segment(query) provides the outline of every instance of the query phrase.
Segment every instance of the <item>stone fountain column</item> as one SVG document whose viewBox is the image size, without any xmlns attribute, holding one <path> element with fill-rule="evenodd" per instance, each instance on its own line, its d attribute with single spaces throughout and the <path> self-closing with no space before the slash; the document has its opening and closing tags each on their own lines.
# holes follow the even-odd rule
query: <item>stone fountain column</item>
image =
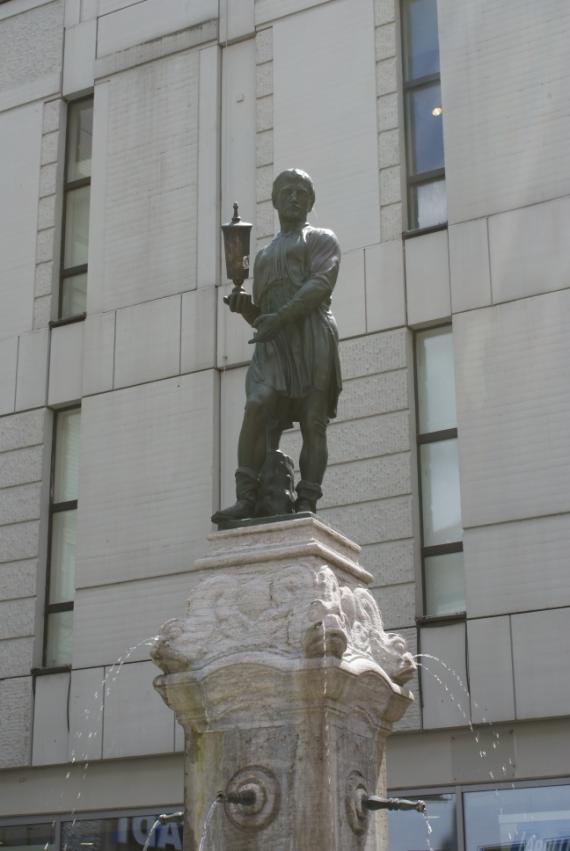
<svg viewBox="0 0 570 851">
<path fill-rule="evenodd" d="M 379 851 L 386 846 L 380 818 L 363 810 L 362 798 L 366 794 L 385 794 L 382 765 L 386 738 L 413 698 L 403 684 L 416 669 L 402 637 L 384 632 L 378 607 L 367 588 L 373 577 L 358 564 L 359 547 L 312 515 L 214 533 L 209 538 L 210 552 L 194 564 L 189 577 L 186 617 L 166 622 L 151 656 L 164 673 L 153 682 L 185 731 L 185 851 L 196 851 L 209 807 L 219 793 L 254 791 L 255 801 L 247 806 L 220 801 L 210 822 L 207 847 L 232 851 L 263 849 L 274 851 Z"/>
</svg>

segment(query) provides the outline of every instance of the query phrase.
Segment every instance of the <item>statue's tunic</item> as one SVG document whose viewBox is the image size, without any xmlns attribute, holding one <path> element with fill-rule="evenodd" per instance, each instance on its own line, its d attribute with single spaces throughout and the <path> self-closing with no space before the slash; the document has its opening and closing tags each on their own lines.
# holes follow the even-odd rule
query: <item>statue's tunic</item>
<svg viewBox="0 0 570 851">
<path fill-rule="evenodd" d="M 280 395 L 279 418 L 282 427 L 287 427 L 291 421 L 299 419 L 300 402 L 316 390 L 324 392 L 328 400 L 327 413 L 330 418 L 336 416 L 337 400 L 342 387 L 338 349 L 338 329 L 330 309 L 331 295 L 337 279 L 340 261 L 340 248 L 336 237 L 331 230 L 314 228 L 306 224 L 299 230 L 278 233 L 271 243 L 257 254 L 254 267 L 253 300 L 263 314 L 277 313 L 286 321 L 274 339 L 266 343 L 257 343 L 246 381 L 247 395 L 260 383 L 273 388 Z"/>
</svg>

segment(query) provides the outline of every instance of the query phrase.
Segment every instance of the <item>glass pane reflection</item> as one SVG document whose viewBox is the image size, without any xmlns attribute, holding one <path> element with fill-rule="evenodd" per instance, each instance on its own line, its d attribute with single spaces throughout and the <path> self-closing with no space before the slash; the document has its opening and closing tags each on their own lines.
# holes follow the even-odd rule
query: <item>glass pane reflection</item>
<svg viewBox="0 0 570 851">
<path fill-rule="evenodd" d="M 62 843 L 63 851 L 85 851 L 90 848 L 94 851 L 139 851 L 144 845 L 152 826 L 156 819 L 156 815 L 139 815 L 135 816 L 103 819 L 84 819 L 63 823 L 62 828 Z M 154 849 L 158 848 L 173 851 L 182 851 L 182 827 L 174 822 L 159 826 L 155 831 L 149 847 Z M 167 806 L 163 812 L 172 812 L 180 808 Z"/>
<path fill-rule="evenodd" d="M 448 217 L 446 183 L 444 179 L 431 182 L 412 187 L 412 208 L 415 212 L 415 220 L 412 226 L 416 228 L 430 227 L 447 222 Z"/>
<path fill-rule="evenodd" d="M 424 561 L 426 608 L 426 616 L 435 616 L 459 613 L 465 611 L 465 585 L 463 561 L 463 552 L 426 557 Z"/>
<path fill-rule="evenodd" d="M 74 598 L 74 591 L 76 536 L 76 510 L 56 512 L 52 516 L 52 527 L 49 595 L 49 603 L 71 602 Z"/>
<path fill-rule="evenodd" d="M 85 186 L 67 193 L 66 201 L 64 268 L 68 269 L 87 263 L 88 256 L 90 186 Z"/>
<path fill-rule="evenodd" d="M 420 450 L 424 543 L 425 547 L 460 541 L 462 536 L 459 472 L 457 439 L 452 439 L 421 445 Z"/>
<path fill-rule="evenodd" d="M 464 793 L 464 804 L 466 840 L 466 851 L 566 851 L 570 846 L 570 785 L 518 788 Z"/>
<path fill-rule="evenodd" d="M 54 848 L 55 838 L 55 827 L 53 823 L 47 824 L 40 824 L 0 826 L 0 845 L 3 851 L 19 851 L 25 847 L 29 851 L 42 851 Z"/>
<path fill-rule="evenodd" d="M 443 328 L 432 329 L 418 334 L 416 346 L 417 368 L 419 430 L 422 434 L 456 427 L 456 405 L 453 342 L 450 326 Z"/>
<path fill-rule="evenodd" d="M 84 313 L 86 309 L 87 273 L 64 278 L 62 282 L 61 307 L 61 317 L 69 317 Z"/>
<path fill-rule="evenodd" d="M 81 409 L 77 408 L 72 410 L 59 412 L 57 416 L 56 451 L 56 458 L 54 478 L 54 503 L 78 499 L 79 451 L 80 423 Z"/>
<path fill-rule="evenodd" d="M 421 796 L 427 803 L 426 818 L 421 814 L 414 812 L 389 812 L 388 821 L 389 839 L 388 843 L 389 851 L 419 851 L 430 848 L 434 851 L 456 851 L 457 845 L 456 835 L 457 831 L 456 822 L 455 794 L 444 794 L 435 796 Z M 428 822 L 432 831 L 428 836 L 427 827 Z"/>
<path fill-rule="evenodd" d="M 439 54 L 437 16 L 437 5 L 436 0 L 407 0 L 405 8 L 404 22 L 407 51 L 406 79 L 410 80 L 437 73 L 439 72 Z"/>
<path fill-rule="evenodd" d="M 91 170 L 93 111 L 93 100 L 88 100 L 71 105 L 69 111 L 67 162 L 67 182 L 91 176 Z"/>
<path fill-rule="evenodd" d="M 443 131 L 443 125 L 441 107 L 441 87 L 439 83 L 433 85 L 422 87 L 410 92 L 407 97 L 408 119 L 408 126 L 410 130 L 410 166 L 412 173 L 418 174 L 443 168 L 444 164 Z"/>
<path fill-rule="evenodd" d="M 48 622 L 45 660 L 44 664 L 48 667 L 55 667 L 63 665 L 71 664 L 72 658 L 72 641 L 73 619 L 73 610 L 48 614 Z"/>
</svg>

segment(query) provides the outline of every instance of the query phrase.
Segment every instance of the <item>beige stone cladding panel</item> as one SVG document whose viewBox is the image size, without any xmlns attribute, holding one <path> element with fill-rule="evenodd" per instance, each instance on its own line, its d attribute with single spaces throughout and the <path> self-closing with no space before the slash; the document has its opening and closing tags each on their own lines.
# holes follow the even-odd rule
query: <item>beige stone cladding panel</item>
<svg viewBox="0 0 570 851">
<path fill-rule="evenodd" d="M 451 313 L 448 237 L 447 230 L 412 238 L 405 242 L 405 258 L 407 309 L 408 322 L 411 326 L 448 318 Z"/>
<path fill-rule="evenodd" d="M 364 334 L 366 330 L 365 262 L 365 253 L 363 249 L 358 249 L 353 251 L 344 253 L 342 257 L 339 274 L 332 297 L 332 308 L 338 327 L 341 339 Z"/>
<path fill-rule="evenodd" d="M 41 811 L 69 815 L 78 806 L 78 799 L 81 805 L 97 811 L 140 810 L 142 800 L 152 802 L 151 809 L 157 806 L 157 812 L 172 811 L 174 803 L 179 804 L 183 799 L 183 760 L 181 755 L 168 754 L 148 757 L 143 760 L 138 757 L 97 762 L 90 762 L 86 772 L 84 761 L 63 770 L 61 765 L 27 768 L 21 768 L 16 774 L 20 782 L 14 782 L 15 772 L 0 772 L 0 815 L 12 819 L 15 812 L 27 816 L 35 816 Z M 134 823 L 148 830 L 148 821 Z M 22 795 L 22 784 L 26 787 L 26 796 Z M 81 792 L 81 799 L 77 798 L 79 788 Z M 68 769 L 71 776 L 66 777 Z"/>
<path fill-rule="evenodd" d="M 217 413 L 217 374 L 211 370 L 88 398 L 83 405 L 77 555 L 77 587 L 81 588 L 186 571 L 199 552 L 210 525 L 218 474 L 215 441 Z"/>
<path fill-rule="evenodd" d="M 570 198 L 567 197 L 489 217 L 489 236 L 493 299 L 494 303 L 536 295 L 570 286 L 570 253 L 568 249 L 568 234 L 570 226 Z"/>
<path fill-rule="evenodd" d="M 78 761 L 82 761 L 101 758 L 102 750 L 103 711 L 107 681 L 115 675 L 115 668 L 92 667 L 94 668 L 76 669 L 71 672 L 71 677 L 69 697 L 69 719 L 68 760 L 74 757 Z"/>
<path fill-rule="evenodd" d="M 156 671 L 156 666 L 150 661 L 124 665 L 115 676 L 107 680 L 105 696 L 103 735 L 103 758 L 115 758 L 154 753 L 165 753 L 172 752 L 174 748 L 174 714 L 164 703 L 152 684 Z"/>
<path fill-rule="evenodd" d="M 2 203 L 0 207 L 0 279 L 2 283 L 2 309 L 0 313 L 0 338 L 32 330 L 39 185 L 42 124 L 42 106 L 38 102 L 0 114 L 0 137 L 2 141 L 2 158 L 0 162 L 0 185 L 2 189 Z M 4 33 L 7 21 L 1 21 L 0 33 Z M 0 45 L 0 54 L 4 60 L 4 49 Z"/>
<path fill-rule="evenodd" d="M 62 91 L 66 96 L 83 92 L 92 88 L 94 83 L 95 62 L 97 35 L 97 19 L 93 18 L 66 29 L 65 38 Z"/>
<path fill-rule="evenodd" d="M 420 631 L 420 656 L 423 704 L 423 723 L 425 728 L 468 726 L 470 719 L 470 709 L 469 694 L 467 689 L 466 654 L 466 627 L 464 622 L 450 624 L 423 626 Z"/>
<path fill-rule="evenodd" d="M 112 389 L 114 375 L 116 311 L 88 315 L 84 323 L 82 396 L 92 395 Z"/>
<path fill-rule="evenodd" d="M 293 166 L 307 170 L 316 182 L 317 198 L 311 221 L 316 226 L 329 227 L 335 231 L 345 252 L 379 242 L 380 236 L 375 68 L 374 23 L 372 3 L 365 0 L 341 0 L 310 9 L 303 14 L 280 19 L 274 25 L 273 91 L 274 95 L 274 172 Z M 338 56 L 351 55 L 350 75 Z"/>
<path fill-rule="evenodd" d="M 4 640 L 0 640 L 0 676 L 8 678 L 15 677 L 22 677 L 29 674 L 34 662 L 34 637 L 22 637 Z M 0 602 L 0 612 L 2 605 Z"/>
<path fill-rule="evenodd" d="M 13 337 L 0 340 L 0 415 L 9 414 L 14 411 L 15 404 L 18 349 L 18 337 Z"/>
<path fill-rule="evenodd" d="M 189 591 L 188 573 L 179 574 L 78 590 L 75 603 L 74 618 L 73 669 L 97 666 L 117 667 L 123 662 L 143 661 L 149 658 L 149 642 L 158 632 L 161 625 L 170 618 L 183 615 Z M 189 570 L 194 559 L 189 556 L 188 565 Z M 203 555 L 204 540 L 198 554 Z"/>
<path fill-rule="evenodd" d="M 510 720 L 515 717 L 514 688 L 510 620 L 508 616 L 468 620 L 467 625 L 469 671 L 472 719 L 476 723 L 480 723 Z"/>
<path fill-rule="evenodd" d="M 68 750 L 68 708 L 70 673 L 51 674 L 37 678 L 35 685 L 32 764 L 41 765 L 67 762 Z"/>
<path fill-rule="evenodd" d="M 70 325 L 53 328 L 51 333 L 48 396 L 48 404 L 52 406 L 70 403 L 81 399 L 82 393 L 84 341 L 84 323 L 75 323 Z"/>
<path fill-rule="evenodd" d="M 31 756 L 32 718 L 32 707 L 33 701 L 31 676 L 0 680 L 0 768 L 10 768 L 29 765 Z"/>
<path fill-rule="evenodd" d="M 570 549 L 570 513 L 506 523 L 465 530 L 464 547 L 466 585 L 466 603 L 468 615 L 476 617 L 570 605 L 570 578 L 568 568 L 568 553 Z"/>
<path fill-rule="evenodd" d="M 398 239 L 365 248 L 366 321 L 368 333 L 405 325 L 406 321 L 406 312 L 404 274 L 404 255 L 402 242 Z"/>
<path fill-rule="evenodd" d="M 17 380 L 16 385 L 16 410 L 19 411 L 42 406 L 46 404 L 49 355 L 49 332 L 47 328 L 23 334 L 19 339 Z"/>
<path fill-rule="evenodd" d="M 570 360 L 570 337 L 567 330 L 570 317 L 570 292 L 563 291 L 458 315 L 454 320 L 456 363 L 456 379 L 463 524 L 468 527 L 569 511 L 570 433 L 567 427 L 570 404 L 570 387 L 565 370 L 559 367 Z"/>
<path fill-rule="evenodd" d="M 169 377 L 178 374 L 180 369 L 181 319 L 181 296 L 170 296 L 125 308 L 117 311 L 116 320 L 115 351 L 115 367 L 114 386 L 118 388 Z"/>
<path fill-rule="evenodd" d="M 567 155 L 567 142 L 570 132 L 570 106 L 567 95 L 570 79 L 570 68 L 567 61 L 567 48 L 570 31 L 570 7 L 562 0 L 545 0 L 539 4 L 526 3 L 522 15 L 519 0 L 473 3 L 469 0 L 444 0 L 438 4 L 438 14 L 443 98 L 446 120 L 444 125 L 449 221 L 454 223 L 568 194 L 570 190 L 570 166 Z M 527 60 L 532 49 L 533 62 Z"/>
<path fill-rule="evenodd" d="M 127 70 L 96 86 L 89 267 L 88 313 L 101 312 L 193 289 L 196 285 L 196 251 L 199 51 L 186 51 Z"/>
<path fill-rule="evenodd" d="M 453 313 L 491 305 L 491 280 L 489 250 L 488 223 L 485 218 L 451 226 L 448 231 L 450 272 L 451 302 Z"/>
<path fill-rule="evenodd" d="M 561 608 L 556 610 L 537 612 L 531 612 L 512 616 L 512 637 L 517 719 L 567 715 L 570 701 L 570 641 L 568 637 L 568 621 L 570 614 L 570 608 Z"/>
<path fill-rule="evenodd" d="M 0 54 L 2 61 L 0 68 L 0 110 L 7 110 L 17 105 L 42 98 L 57 93 L 60 85 L 62 60 L 63 36 L 63 22 L 64 0 L 55 0 L 55 2 L 39 5 L 34 8 L 21 10 L 23 14 L 3 15 L 0 28 Z M 6 13 L 11 10 L 7 6 Z M 11 2 L 10 6 L 18 5 Z"/>
<path fill-rule="evenodd" d="M 98 20 L 97 56 L 102 56 L 152 40 L 164 35 L 199 25 L 218 17 L 218 0 L 193 0 L 192 4 L 183 0 L 169 0 L 168 4 L 164 4 L 163 0 L 143 0 L 143 3 L 121 4 L 124 8 L 116 8 L 116 4 L 105 4 L 104 9 L 108 7 L 108 14 L 100 7 L 100 16 Z"/>
</svg>

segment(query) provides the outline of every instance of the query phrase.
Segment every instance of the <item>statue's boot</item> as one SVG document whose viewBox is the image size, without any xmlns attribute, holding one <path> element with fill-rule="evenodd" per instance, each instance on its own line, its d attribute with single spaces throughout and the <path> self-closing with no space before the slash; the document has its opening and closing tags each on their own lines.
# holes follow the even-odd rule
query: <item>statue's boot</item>
<svg viewBox="0 0 570 851">
<path fill-rule="evenodd" d="M 305 480 L 300 480 L 296 487 L 297 495 L 297 499 L 295 505 L 295 511 L 298 512 L 308 511 L 316 513 L 316 504 L 322 495 L 322 490 L 320 484 L 309 482 Z"/>
<path fill-rule="evenodd" d="M 211 518 L 212 522 L 218 524 L 231 520 L 238 520 L 253 517 L 256 503 L 259 486 L 259 480 L 257 472 L 251 468 L 245 467 L 239 467 L 235 473 L 237 501 L 231 506 L 225 509 L 221 509 L 214 514 Z"/>
</svg>

